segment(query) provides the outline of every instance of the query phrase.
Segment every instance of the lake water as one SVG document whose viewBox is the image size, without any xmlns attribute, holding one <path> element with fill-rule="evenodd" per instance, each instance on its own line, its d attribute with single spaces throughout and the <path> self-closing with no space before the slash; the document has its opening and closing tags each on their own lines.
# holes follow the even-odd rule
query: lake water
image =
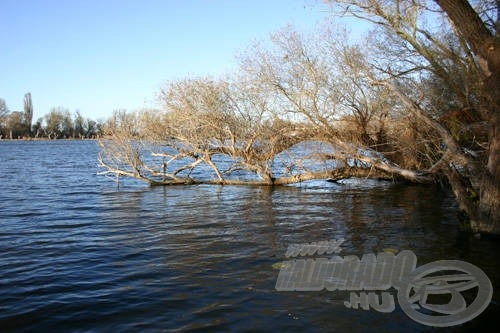
<svg viewBox="0 0 500 333">
<path fill-rule="evenodd" d="M 485 238 L 479 239 L 459 231 L 455 204 L 450 195 L 434 186 L 407 185 L 363 180 L 340 184 L 317 181 L 295 186 L 282 187 L 218 186 L 205 185 L 150 188 L 145 184 L 126 179 L 117 187 L 113 181 L 97 174 L 97 147 L 94 141 L 0 142 L 0 331 L 176 331 L 294 331 L 299 332 L 346 331 L 441 331 L 412 321 L 398 306 L 390 313 L 348 308 L 343 303 L 350 298 L 348 291 L 285 292 L 274 289 L 280 266 L 288 245 L 343 238 L 341 256 L 381 252 L 385 249 L 414 251 L 418 259 L 418 266 L 437 260 L 456 259 L 474 264 L 485 272 L 493 284 L 493 298 L 485 312 L 469 322 L 443 331 L 465 331 L 489 328 L 496 323 L 499 312 L 500 269 L 498 265 L 499 242 Z"/>
</svg>

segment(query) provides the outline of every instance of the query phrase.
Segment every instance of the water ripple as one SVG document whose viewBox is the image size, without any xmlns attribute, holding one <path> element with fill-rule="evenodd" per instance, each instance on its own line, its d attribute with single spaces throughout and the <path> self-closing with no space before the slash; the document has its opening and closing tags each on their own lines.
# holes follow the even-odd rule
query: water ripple
<svg viewBox="0 0 500 333">
<path fill-rule="evenodd" d="M 343 254 L 378 253 L 385 248 L 410 249 L 416 253 L 420 262 L 447 259 L 461 259 L 482 267 L 498 291 L 500 278 L 495 255 L 499 249 L 497 243 L 473 238 L 458 232 L 455 204 L 449 195 L 424 186 L 405 186 L 385 182 L 355 181 L 341 183 L 313 182 L 281 188 L 222 186 L 182 186 L 166 188 L 152 188 L 126 180 L 118 188 L 111 180 L 96 176 L 97 146 L 91 141 L 21 142 L 0 142 L 0 179 L 3 189 L 0 194 L 0 331 L 158 331 L 183 332 L 196 330 L 219 331 L 332 331 L 390 330 L 395 327 L 407 331 L 425 331 L 426 327 L 411 321 L 401 310 L 390 314 L 348 309 L 342 304 L 348 293 L 281 293 L 274 289 L 278 271 L 272 265 L 285 259 L 284 254 L 289 244 L 344 238 Z M 498 293 L 494 293 L 494 304 L 481 318 L 482 322 L 492 321 L 498 308 Z"/>
</svg>

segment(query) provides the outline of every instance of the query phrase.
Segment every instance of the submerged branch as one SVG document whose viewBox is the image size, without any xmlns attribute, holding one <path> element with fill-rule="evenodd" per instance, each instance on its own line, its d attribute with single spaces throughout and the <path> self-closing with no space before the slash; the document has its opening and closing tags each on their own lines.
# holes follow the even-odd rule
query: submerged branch
<svg viewBox="0 0 500 333">
<path fill-rule="evenodd" d="M 314 172 L 308 172 L 296 175 L 276 178 L 272 178 L 270 181 L 266 179 L 258 180 L 245 180 L 235 179 L 209 180 L 186 178 L 171 179 L 164 181 L 158 181 L 151 179 L 133 177 L 146 181 L 152 186 L 187 185 L 197 184 L 218 185 L 239 185 L 262 186 L 278 186 L 289 185 L 312 180 L 322 180 L 335 181 L 352 178 L 380 179 L 381 180 L 402 180 L 406 179 L 397 175 L 370 168 L 354 167 L 343 167 L 329 170 Z M 419 178 L 420 183 L 427 183 L 432 180 L 429 178 Z"/>
<path fill-rule="evenodd" d="M 287 185 L 312 180 L 331 180 L 335 181 L 354 177 L 393 180 L 407 180 L 412 182 L 425 183 L 433 182 L 432 174 L 404 169 L 388 162 L 378 157 L 372 157 L 359 153 L 346 154 L 345 152 L 327 154 L 323 153 L 307 154 L 301 158 L 295 156 L 292 162 L 293 166 L 287 165 L 278 176 L 276 171 L 264 169 L 260 161 L 243 161 L 239 158 L 234 159 L 229 155 L 223 154 L 227 166 L 225 171 L 220 171 L 222 167 L 221 162 L 213 162 L 211 154 L 200 156 L 195 160 L 178 167 L 172 172 L 166 172 L 167 163 L 163 163 L 163 172 L 159 171 L 161 167 L 151 167 L 141 159 L 141 164 L 146 172 L 140 172 L 134 169 L 126 169 L 114 160 L 110 164 L 103 159 L 110 155 L 104 152 L 99 155 L 99 165 L 107 169 L 99 174 L 115 174 L 142 180 L 153 186 L 166 185 L 205 184 L 234 185 Z M 211 169 L 216 178 L 214 179 L 189 177 L 193 170 L 203 164 Z M 335 161 L 335 166 L 326 167 L 326 164 L 316 164 L 315 168 L 305 168 L 304 163 L 304 158 L 318 161 Z M 193 155 L 181 153 L 178 158 L 169 154 L 169 163 Z M 239 171 L 248 172 L 247 176 L 243 179 L 236 179 L 231 175 Z M 118 149 L 114 147 L 111 157 L 115 159 L 121 155 L 116 153 Z M 167 154 L 154 153 L 155 156 L 167 157 Z M 188 175 L 180 175 L 184 170 L 189 170 Z M 125 151 L 129 151 L 129 147 L 122 147 Z M 277 165 L 281 165 L 284 161 L 278 161 Z M 248 174 L 256 176 L 249 178 Z M 273 156 L 273 160 L 278 157 Z"/>
</svg>

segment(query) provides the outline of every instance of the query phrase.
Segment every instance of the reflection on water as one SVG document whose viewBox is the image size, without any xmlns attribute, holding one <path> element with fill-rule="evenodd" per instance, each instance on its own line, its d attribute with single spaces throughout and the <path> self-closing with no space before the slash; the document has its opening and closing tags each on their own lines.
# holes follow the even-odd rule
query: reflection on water
<svg viewBox="0 0 500 333">
<path fill-rule="evenodd" d="M 432 186 L 412 186 L 367 180 L 336 183 L 317 181 L 289 187 L 213 186 L 206 185 L 153 188 L 127 181 L 118 189 L 114 183 L 96 175 L 95 157 L 98 151 L 93 142 L 0 142 L 0 175 L 2 186 L 0 197 L 0 327 L 9 330 L 112 330 L 141 330 L 286 331 L 429 331 L 427 327 L 412 321 L 398 308 L 392 313 L 347 309 L 343 303 L 348 297 L 348 292 L 277 292 L 274 288 L 278 272 L 272 265 L 285 259 L 284 254 L 289 244 L 344 238 L 341 255 L 377 253 L 386 248 L 401 250 L 410 249 L 418 256 L 418 265 L 441 259 L 461 259 L 480 267 L 490 278 L 496 292 L 500 280 L 496 257 L 499 247 L 495 242 L 485 239 L 480 240 L 458 231 L 455 205 L 451 197 Z M 456 328 L 463 331 L 487 327 L 498 310 L 498 298 L 494 292 L 492 303 L 484 313 L 472 321 Z"/>
</svg>

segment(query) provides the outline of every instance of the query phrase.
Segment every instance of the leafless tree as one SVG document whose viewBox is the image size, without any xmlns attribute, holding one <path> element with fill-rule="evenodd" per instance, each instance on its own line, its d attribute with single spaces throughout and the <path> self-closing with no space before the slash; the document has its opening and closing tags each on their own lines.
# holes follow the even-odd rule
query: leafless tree
<svg viewBox="0 0 500 333">
<path fill-rule="evenodd" d="M 10 111 L 9 110 L 4 99 L 0 98 L 0 138 L 2 138 L 6 133 L 4 132 L 6 128 L 6 121 L 8 117 Z"/>
<path fill-rule="evenodd" d="M 500 210 L 499 205 L 500 169 L 499 93 L 500 46 L 497 34 L 499 2 L 489 1 L 490 6 L 484 6 L 486 2 L 437 0 L 433 1 L 338 0 L 330 2 L 344 15 L 351 15 L 370 22 L 382 30 L 391 42 L 385 49 L 388 58 L 380 57 L 373 65 L 378 71 L 378 83 L 389 87 L 400 99 L 410 114 L 438 134 L 442 149 L 441 158 L 428 170 L 444 173 L 449 181 L 462 211 L 467 214 L 472 230 L 500 234 Z M 446 124 L 440 123 L 434 118 L 436 106 L 447 106 L 450 113 L 457 107 L 477 111 L 477 117 L 471 117 L 470 123 L 480 119 L 490 128 L 487 142 L 479 146 L 485 148 L 478 151 L 467 150 Z M 433 100 L 426 98 L 430 95 L 425 88 L 425 79 L 433 75 L 452 92 L 453 99 L 436 102 L 436 94 Z M 431 26 L 429 22 L 438 22 L 439 26 Z"/>
<path fill-rule="evenodd" d="M 385 178 L 410 177 L 417 181 L 428 181 L 429 179 L 389 164 L 381 158 L 375 158 L 361 152 L 356 153 L 356 161 L 350 159 L 346 152 L 347 143 L 337 147 L 333 141 L 324 144 L 329 148 L 322 151 L 312 150 L 306 153 L 295 148 L 298 144 L 311 140 L 321 140 L 322 135 L 309 125 L 278 117 L 275 102 L 269 98 L 266 90 L 251 77 L 245 76 L 233 81 L 206 79 L 188 79 L 170 83 L 160 92 L 164 107 L 162 112 L 154 111 L 140 112 L 131 117 L 139 120 L 139 131 L 133 136 L 125 131 L 114 130 L 110 138 L 99 141 L 103 148 L 99 160 L 105 174 L 116 174 L 137 178 L 155 185 L 202 183 L 281 185 L 313 179 L 336 179 L 354 176 Z M 327 165 L 327 161 L 333 162 L 340 154 L 339 149 L 343 149 L 343 161 Z M 211 178 L 202 177 L 211 173 Z M 372 162 L 375 167 L 369 166 L 368 162 Z"/>
<path fill-rule="evenodd" d="M 498 234 L 498 93 L 498 40 L 496 36 L 496 12 L 485 6 L 471 7 L 467 1 L 331 0 L 340 15 L 351 15 L 373 23 L 380 34 L 367 40 L 363 46 L 351 44 L 335 29 L 312 35 L 302 35 L 289 26 L 274 34 L 270 44 L 255 45 L 240 58 L 240 73 L 229 79 L 193 78 L 167 83 L 160 93 L 161 109 L 114 115 L 108 124 L 108 138 L 100 141 L 103 148 L 99 160 L 106 174 L 119 174 L 134 177 L 156 185 L 195 183 L 276 185 L 324 178 L 371 177 L 429 182 L 445 175 L 451 185 L 460 207 L 469 217 L 471 230 Z M 474 137 L 464 139 L 463 128 L 483 124 L 489 125 L 490 134 L 485 143 Z M 475 115 L 454 130 L 444 119 L 458 110 L 470 110 Z"/>
<path fill-rule="evenodd" d="M 405 122 L 401 118 L 402 108 L 395 104 L 395 95 L 386 85 L 375 84 L 373 71 L 361 51 L 359 46 L 351 45 L 336 31 L 329 31 L 323 35 L 308 36 L 302 35 L 289 27 L 273 35 L 271 48 L 263 48 L 253 47 L 253 53 L 242 59 L 242 69 L 252 76 L 261 88 L 271 92 L 273 101 L 279 101 L 278 106 L 301 121 L 306 121 L 315 131 L 314 139 L 328 142 L 335 146 L 336 156 L 329 154 L 325 156 L 340 161 L 348 159 L 361 161 L 371 168 L 391 174 L 406 177 L 414 181 L 428 181 L 427 177 L 400 165 L 401 159 L 396 161 L 394 150 L 402 146 L 401 137 L 405 127 L 399 126 Z M 380 154 L 366 153 L 373 150 L 383 152 L 391 156 L 392 161 L 380 158 Z M 423 145 L 418 143 L 416 149 Z"/>
<path fill-rule="evenodd" d="M 24 97 L 24 120 L 28 136 L 31 136 L 31 129 L 33 114 L 33 107 L 31 93 L 26 93 Z"/>
</svg>

